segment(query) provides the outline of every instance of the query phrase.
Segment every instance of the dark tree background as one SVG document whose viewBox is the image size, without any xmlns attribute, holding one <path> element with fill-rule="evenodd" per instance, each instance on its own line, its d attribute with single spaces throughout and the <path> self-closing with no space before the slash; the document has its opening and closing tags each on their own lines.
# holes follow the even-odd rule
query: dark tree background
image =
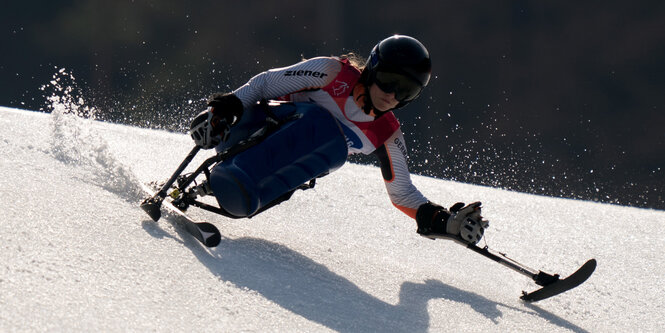
<svg viewBox="0 0 665 333">
<path fill-rule="evenodd" d="M 0 61 L 0 105 L 48 111 L 49 81 L 63 68 L 76 77 L 77 90 L 102 120 L 184 132 L 192 116 L 204 107 L 206 97 L 213 92 L 232 90 L 262 70 L 291 64 L 308 57 L 356 52 L 365 56 L 379 40 L 395 33 L 413 35 L 429 47 L 433 61 L 433 80 L 419 100 L 398 112 L 410 149 L 411 170 L 420 174 L 535 193 L 663 209 L 665 151 L 665 1 L 556 2 L 515 0 L 497 1 L 289 1 L 284 3 L 273 1 L 64 1 L 13 1 L 3 5 Z M 354 162 L 373 163 L 372 158 L 354 157 Z"/>
</svg>

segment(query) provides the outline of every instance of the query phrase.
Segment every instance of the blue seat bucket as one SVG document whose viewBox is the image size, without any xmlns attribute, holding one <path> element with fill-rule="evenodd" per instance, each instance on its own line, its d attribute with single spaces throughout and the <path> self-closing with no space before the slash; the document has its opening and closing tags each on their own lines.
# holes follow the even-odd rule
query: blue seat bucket
<svg viewBox="0 0 665 333">
<path fill-rule="evenodd" d="M 309 103 L 295 103 L 276 107 L 272 110 L 279 116 L 289 113 L 296 115 L 297 119 L 289 121 L 259 144 L 231 158 L 221 162 L 213 168 L 210 178 L 210 185 L 221 208 L 238 218 L 251 216 L 265 206 L 304 183 L 312 179 L 333 171 L 345 163 L 348 152 L 347 144 L 341 128 L 334 117 L 326 110 L 317 105 Z"/>
</svg>

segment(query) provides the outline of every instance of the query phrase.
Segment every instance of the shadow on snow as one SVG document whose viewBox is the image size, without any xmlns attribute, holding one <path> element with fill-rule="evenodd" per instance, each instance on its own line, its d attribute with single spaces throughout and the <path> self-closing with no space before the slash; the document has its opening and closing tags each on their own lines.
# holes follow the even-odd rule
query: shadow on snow
<svg viewBox="0 0 665 333">
<path fill-rule="evenodd" d="M 255 291 L 267 299 L 296 314 L 334 330 L 342 332 L 373 331 L 383 331 L 426 332 L 429 327 L 429 316 L 426 303 L 431 299 L 445 299 L 469 306 L 481 315 L 497 324 L 503 315 L 499 307 L 538 316 L 555 325 L 578 332 L 585 332 L 585 330 L 535 305 L 526 305 L 532 312 L 493 301 L 475 293 L 462 290 L 435 280 L 428 280 L 423 283 L 405 282 L 401 285 L 398 305 L 389 304 L 364 291 L 347 279 L 335 273 L 326 267 L 283 245 L 269 241 L 248 237 L 236 239 L 223 238 L 218 248 L 207 250 L 181 227 L 175 228 L 183 243 L 214 275 L 237 286 Z M 142 227 L 155 238 L 173 237 L 151 222 L 144 222 Z M 165 218 L 172 223 L 178 223 L 177 216 L 170 215 Z"/>
</svg>

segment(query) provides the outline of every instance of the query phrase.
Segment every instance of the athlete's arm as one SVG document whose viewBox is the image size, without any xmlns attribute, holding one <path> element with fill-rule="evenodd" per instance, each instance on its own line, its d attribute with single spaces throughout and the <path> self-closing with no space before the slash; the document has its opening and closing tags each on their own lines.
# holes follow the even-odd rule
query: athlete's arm
<svg viewBox="0 0 665 333">
<path fill-rule="evenodd" d="M 233 92 L 242 102 L 245 109 L 262 99 L 268 99 L 275 98 L 304 90 L 317 89 L 328 85 L 340 71 L 342 66 L 341 62 L 335 58 L 329 57 L 316 57 L 287 67 L 272 69 L 261 73 L 253 77 L 244 85 Z"/>
<path fill-rule="evenodd" d="M 398 130 L 387 140 L 385 144 L 377 149 L 374 153 L 379 159 L 381 170 L 389 197 L 394 206 L 409 216 L 415 219 L 417 210 L 421 205 L 428 202 L 427 198 L 412 184 L 406 160 L 406 149 L 402 132 Z"/>
</svg>

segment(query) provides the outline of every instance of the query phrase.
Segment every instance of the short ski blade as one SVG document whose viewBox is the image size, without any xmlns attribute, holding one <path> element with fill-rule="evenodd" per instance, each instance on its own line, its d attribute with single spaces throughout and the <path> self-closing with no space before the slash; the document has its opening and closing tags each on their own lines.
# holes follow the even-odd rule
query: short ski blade
<svg viewBox="0 0 665 333">
<path fill-rule="evenodd" d="M 196 222 L 190 217 L 167 200 L 160 201 L 162 207 L 163 207 L 170 212 L 180 217 L 181 222 L 184 224 L 186 231 L 207 247 L 216 247 L 221 242 L 221 234 L 218 229 L 212 224 L 205 222 Z M 155 221 L 160 218 L 154 219 L 156 218 L 152 215 L 155 214 L 155 208 L 159 213 L 159 205 L 158 205 L 150 211 L 145 208 L 146 202 L 150 200 L 150 197 L 140 205 Z M 149 195 L 154 198 L 156 191 L 143 183 L 142 189 Z"/>
<path fill-rule="evenodd" d="M 565 292 L 578 286 L 587 280 L 595 270 L 597 263 L 595 259 L 590 259 L 575 272 L 566 278 L 564 279 L 558 280 L 539 289 L 530 293 L 525 292 L 520 298 L 525 301 L 530 302 L 536 302 L 559 294 Z"/>
</svg>

